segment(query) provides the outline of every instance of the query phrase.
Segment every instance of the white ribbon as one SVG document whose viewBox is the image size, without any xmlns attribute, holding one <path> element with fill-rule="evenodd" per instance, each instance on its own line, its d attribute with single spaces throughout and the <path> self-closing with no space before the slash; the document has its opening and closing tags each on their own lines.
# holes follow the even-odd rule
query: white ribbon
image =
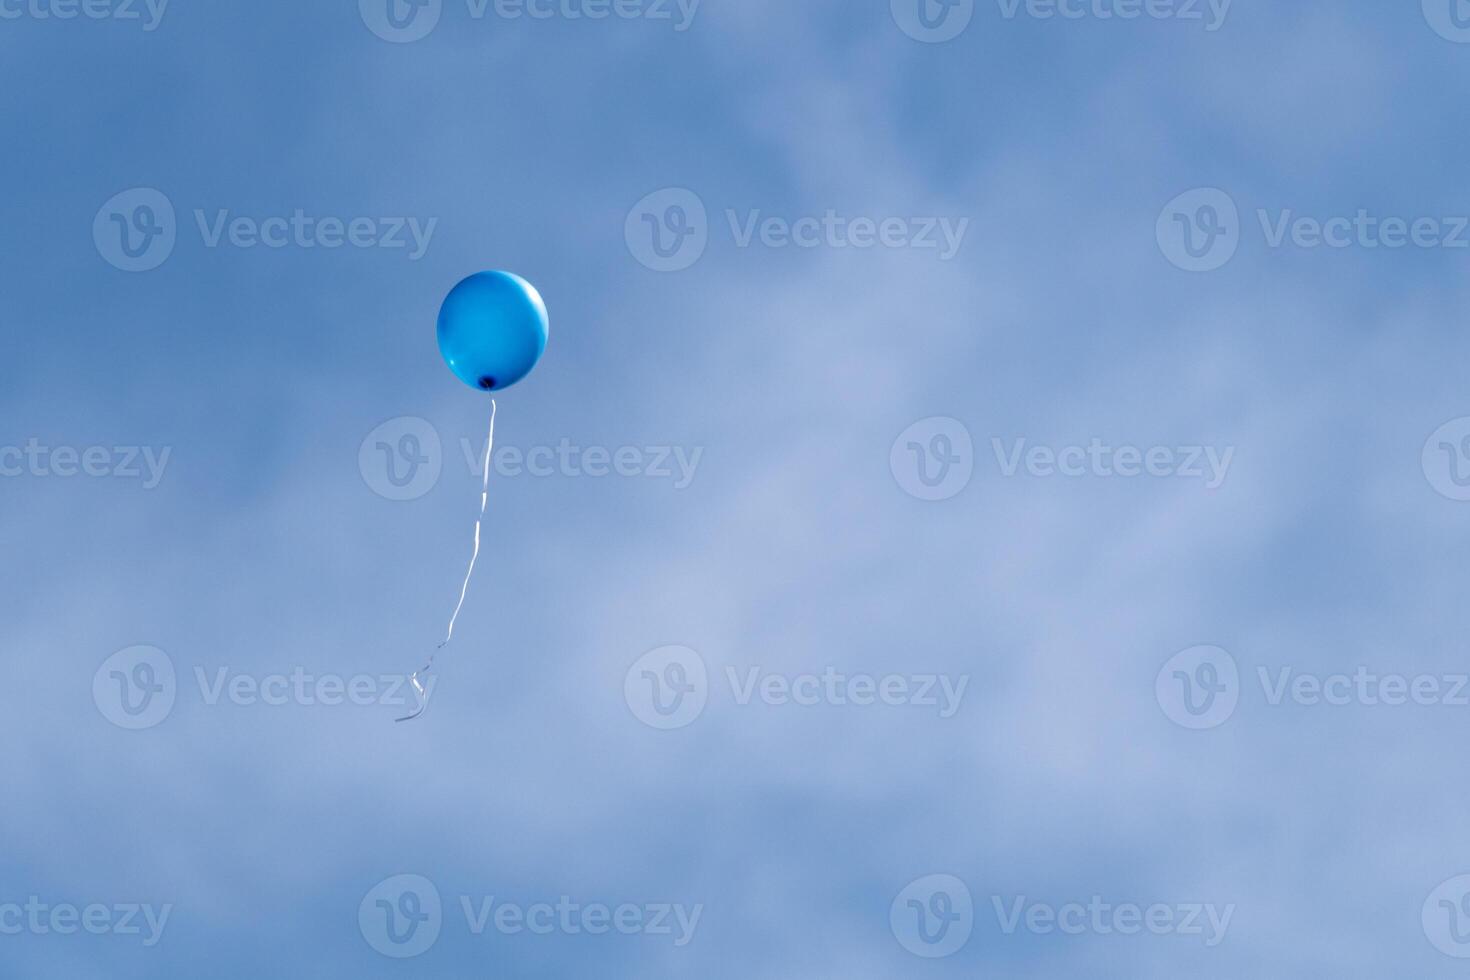
<svg viewBox="0 0 1470 980">
<path fill-rule="evenodd" d="M 488 502 L 488 484 L 493 446 L 495 420 L 497 408 L 496 403 L 492 398 L 492 410 L 483 469 L 481 506 L 475 523 L 473 551 L 462 587 L 460 596 L 449 622 L 445 638 L 439 643 L 423 668 L 413 674 L 410 680 L 418 701 L 418 709 L 397 721 L 401 722 L 413 720 L 423 714 L 427 707 L 429 695 L 419 676 L 432 670 L 436 654 L 451 642 L 458 616 L 463 606 L 480 548 L 481 529 Z"/>
</svg>

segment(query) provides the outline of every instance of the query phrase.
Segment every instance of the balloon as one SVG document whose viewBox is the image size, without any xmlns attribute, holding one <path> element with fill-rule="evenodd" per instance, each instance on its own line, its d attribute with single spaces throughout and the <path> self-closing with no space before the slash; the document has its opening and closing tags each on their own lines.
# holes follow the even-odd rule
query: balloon
<svg viewBox="0 0 1470 980">
<path fill-rule="evenodd" d="M 456 284 L 444 301 L 437 322 L 437 337 L 442 356 L 454 373 L 465 383 L 479 390 L 494 391 L 509 387 L 525 377 L 539 361 L 548 341 L 548 315 L 542 298 L 530 283 L 511 272 L 494 271 L 477 273 Z"/>
</svg>

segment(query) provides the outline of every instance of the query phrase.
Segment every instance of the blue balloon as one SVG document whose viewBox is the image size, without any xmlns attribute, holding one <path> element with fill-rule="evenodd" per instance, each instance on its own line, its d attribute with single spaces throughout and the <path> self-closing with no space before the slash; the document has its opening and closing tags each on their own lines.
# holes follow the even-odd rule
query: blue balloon
<svg viewBox="0 0 1470 980">
<path fill-rule="evenodd" d="M 545 349 L 549 330 L 547 311 L 539 292 L 525 279 L 506 271 L 479 272 L 458 283 L 444 300 L 437 322 L 437 337 L 442 356 L 454 373 L 466 384 L 483 391 L 495 391 L 509 387 L 525 377 L 537 363 Z"/>
</svg>

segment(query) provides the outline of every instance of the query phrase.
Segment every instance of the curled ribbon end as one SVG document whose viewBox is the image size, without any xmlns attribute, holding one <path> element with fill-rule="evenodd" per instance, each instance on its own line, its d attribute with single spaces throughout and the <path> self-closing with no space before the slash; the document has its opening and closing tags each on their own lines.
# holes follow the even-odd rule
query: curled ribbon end
<svg viewBox="0 0 1470 980">
<path fill-rule="evenodd" d="M 426 711 L 429 699 L 425 686 L 419 682 L 419 672 L 415 672 L 410 679 L 418 704 L 418 708 L 406 716 L 395 719 L 396 723 L 411 721 L 421 716 Z M 426 666 L 425 671 L 430 668 Z"/>
</svg>

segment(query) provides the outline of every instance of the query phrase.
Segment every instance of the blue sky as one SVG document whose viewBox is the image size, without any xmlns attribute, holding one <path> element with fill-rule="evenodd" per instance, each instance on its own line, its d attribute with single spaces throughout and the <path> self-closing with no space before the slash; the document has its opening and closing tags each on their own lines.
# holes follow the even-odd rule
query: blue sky
<svg viewBox="0 0 1470 980">
<path fill-rule="evenodd" d="M 53 0 L 0 0 L 0 242 L 0 542 L 6 547 L 0 649 L 9 678 L 0 731 L 0 974 L 29 977 L 653 977 L 1460 976 L 1470 951 L 1469 796 L 1455 753 L 1470 714 L 1463 616 L 1470 515 L 1464 91 L 1470 60 L 1470 3 L 1082 2 L 941 4 L 917 0 L 478 4 L 334 3 L 158 4 Z M 441 637 L 468 560 L 488 402 L 448 372 L 433 342 L 438 302 L 465 274 L 511 268 L 537 285 L 551 313 L 551 344 L 533 375 L 501 396 L 484 549 L 425 717 L 401 726 L 403 681 Z"/>
</svg>

